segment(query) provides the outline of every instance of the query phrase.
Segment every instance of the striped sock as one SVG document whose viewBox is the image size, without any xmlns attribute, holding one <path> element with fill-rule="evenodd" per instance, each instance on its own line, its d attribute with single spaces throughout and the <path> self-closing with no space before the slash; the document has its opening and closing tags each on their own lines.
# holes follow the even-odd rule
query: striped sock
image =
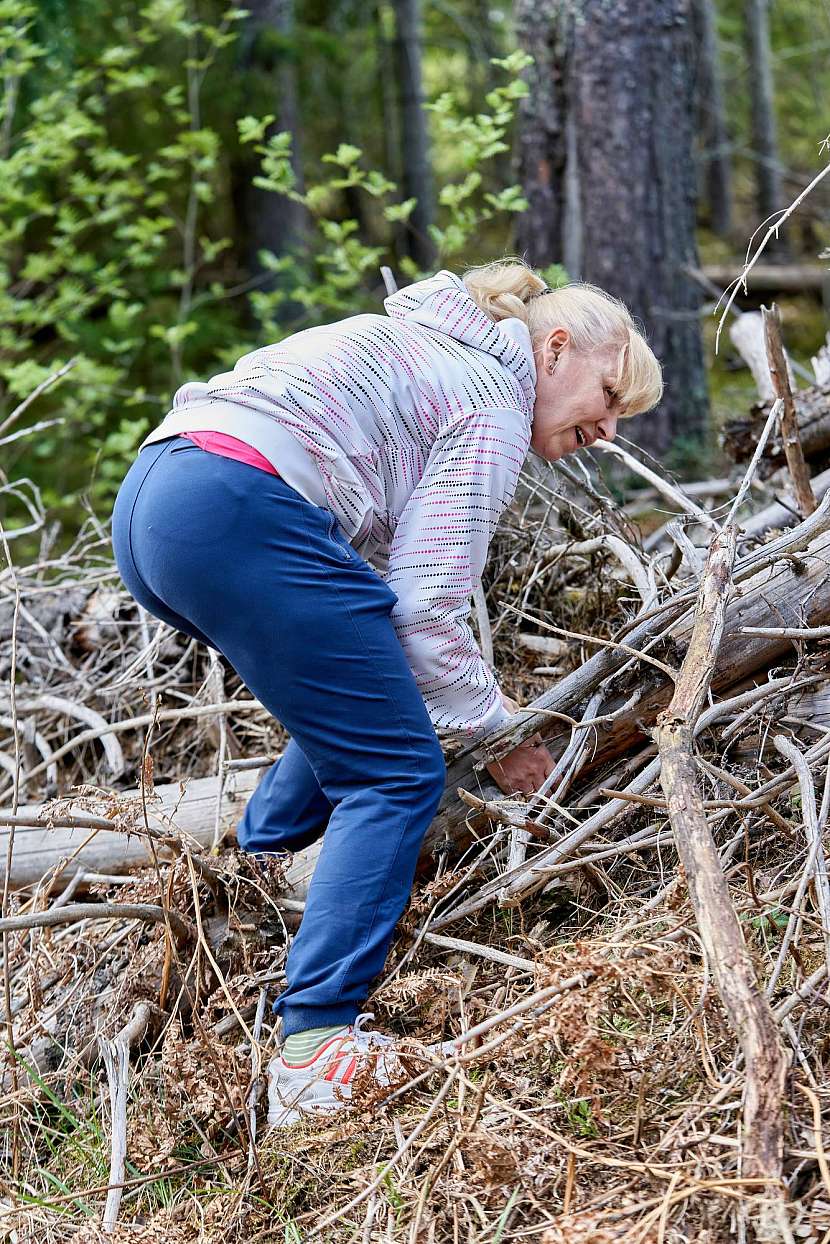
<svg viewBox="0 0 830 1244">
<path fill-rule="evenodd" d="M 294 1065 L 307 1062 L 317 1054 L 323 1045 L 335 1035 L 344 1034 L 348 1031 L 348 1024 L 313 1028 L 297 1032 L 286 1037 L 281 1052 L 283 1060 L 290 1065 Z"/>
</svg>

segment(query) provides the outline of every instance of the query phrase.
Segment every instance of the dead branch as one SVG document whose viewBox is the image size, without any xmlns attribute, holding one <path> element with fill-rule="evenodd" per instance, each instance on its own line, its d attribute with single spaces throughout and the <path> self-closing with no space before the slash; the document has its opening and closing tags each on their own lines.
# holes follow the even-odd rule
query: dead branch
<svg viewBox="0 0 830 1244">
<path fill-rule="evenodd" d="M 697 921 L 724 1007 L 743 1050 L 745 1062 L 744 1126 L 742 1132 L 742 1173 L 746 1178 L 768 1180 L 767 1195 L 776 1200 L 782 1195 L 783 1126 L 782 1103 L 787 1064 L 775 1019 L 756 981 L 753 965 L 745 945 L 701 799 L 694 755 L 694 730 L 712 680 L 715 662 L 724 631 L 737 534 L 735 528 L 727 528 L 713 539 L 700 594 L 695 623 L 671 704 L 659 721 L 656 736 L 662 760 L 661 780 L 675 837 Z"/>
<path fill-rule="evenodd" d="M 137 920 L 168 925 L 180 940 L 187 940 L 193 936 L 193 931 L 187 922 L 178 913 L 148 904 L 112 903 L 78 903 L 7 918 L 0 920 L 0 931 L 9 932 L 34 928 L 56 927 L 86 920 Z"/>
<path fill-rule="evenodd" d="M 770 310 L 762 309 L 767 354 L 771 378 L 776 395 L 783 401 L 783 407 L 780 425 L 787 463 L 793 483 L 797 504 L 804 518 L 816 509 L 816 499 L 813 493 L 799 435 L 799 429 L 783 345 L 780 316 L 777 305 L 773 304 Z"/>
</svg>

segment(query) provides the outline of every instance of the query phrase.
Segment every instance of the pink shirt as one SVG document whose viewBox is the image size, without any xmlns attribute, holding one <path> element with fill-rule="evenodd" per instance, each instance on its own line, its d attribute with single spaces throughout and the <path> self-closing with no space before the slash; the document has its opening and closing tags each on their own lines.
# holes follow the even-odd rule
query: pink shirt
<svg viewBox="0 0 830 1244">
<path fill-rule="evenodd" d="M 184 438 L 192 441 L 206 451 L 251 465 L 275 476 L 279 474 L 270 462 L 254 448 L 235 437 L 222 433 L 210 431 L 183 433 Z"/>
</svg>

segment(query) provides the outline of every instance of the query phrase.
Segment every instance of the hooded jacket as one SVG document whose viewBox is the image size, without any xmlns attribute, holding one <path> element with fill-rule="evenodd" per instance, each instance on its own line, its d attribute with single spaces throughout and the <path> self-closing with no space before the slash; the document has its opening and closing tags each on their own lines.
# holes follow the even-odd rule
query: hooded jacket
<svg viewBox="0 0 830 1244">
<path fill-rule="evenodd" d="M 271 462 L 284 480 L 314 504 L 330 508 L 355 550 L 379 572 L 398 598 L 391 617 L 435 729 L 472 738 L 491 732 L 508 719 L 494 674 L 481 655 L 468 622 L 471 594 L 480 581 L 495 526 L 513 496 L 530 441 L 536 376 L 529 331 L 518 318 L 495 323 L 475 305 L 461 279 L 444 270 L 385 299 L 386 316 L 365 314 L 307 330 L 242 356 L 233 369 L 203 382 L 189 382 L 176 391 L 171 412 L 144 444 L 189 431 L 218 430 L 251 444 Z"/>
</svg>

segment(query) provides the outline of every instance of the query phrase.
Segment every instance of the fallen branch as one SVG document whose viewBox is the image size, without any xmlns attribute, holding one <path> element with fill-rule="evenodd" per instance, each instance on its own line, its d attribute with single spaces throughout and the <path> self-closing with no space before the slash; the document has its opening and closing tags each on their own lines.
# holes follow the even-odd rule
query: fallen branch
<svg viewBox="0 0 830 1244">
<path fill-rule="evenodd" d="M 783 403 L 780 425 L 786 459 L 792 481 L 799 510 L 804 518 L 816 510 L 816 499 L 812 489 L 799 436 L 799 429 L 783 346 L 780 317 L 777 306 L 773 303 L 772 310 L 762 309 L 766 348 L 771 378 L 776 395 Z"/>
<path fill-rule="evenodd" d="M 772 1201 L 782 1201 L 783 1125 L 782 1104 L 787 1062 L 776 1024 L 767 1001 L 757 984 L 751 958 L 745 944 L 701 799 L 694 755 L 694 733 L 712 678 L 716 658 L 724 631 L 736 541 L 736 528 L 727 526 L 712 542 L 690 642 L 669 708 L 661 717 L 655 733 L 662 761 L 661 781 L 668 804 L 668 810 L 695 915 L 724 1008 L 741 1045 L 745 1061 L 744 1123 L 741 1136 L 742 1176 L 767 1180 Z"/>
<path fill-rule="evenodd" d="M 192 937 L 193 931 L 186 920 L 174 911 L 148 904 L 77 903 L 7 918 L 0 920 L 0 932 L 8 932 L 41 927 L 54 927 L 92 919 L 96 920 L 105 919 L 139 920 L 153 923 L 168 924 L 179 939 L 186 940 Z"/>
<path fill-rule="evenodd" d="M 50 868 L 61 868 L 59 887 L 69 884 L 76 872 L 122 874 L 146 865 L 152 858 L 146 843 L 147 834 L 156 839 L 159 848 L 173 842 L 190 842 L 203 847 L 212 846 L 218 782 L 216 778 L 202 778 L 189 781 L 156 786 L 153 799 L 146 802 L 147 823 L 145 827 L 140 801 L 135 794 L 117 796 L 117 813 L 123 824 L 112 818 L 63 812 L 57 815 L 41 805 L 22 807 L 16 817 L 0 812 L 0 878 L 4 877 L 6 847 L 9 831 L 2 826 L 17 826 L 9 882 L 14 889 L 37 884 Z M 244 805 L 258 782 L 256 772 L 235 774 L 232 781 L 226 781 L 222 802 L 222 826 L 227 830 L 241 814 Z M 72 804 L 70 800 L 63 800 L 62 807 Z"/>
<path fill-rule="evenodd" d="M 98 1044 L 107 1074 L 110 1097 L 111 1119 L 111 1152 L 107 1196 L 102 1219 L 102 1228 L 105 1233 L 113 1232 L 117 1222 L 124 1186 L 127 1145 L 127 1099 L 129 1080 L 129 1054 L 131 1046 L 141 1039 L 148 1026 L 151 1012 L 149 1003 L 138 1003 L 130 1020 L 112 1040 L 99 1036 Z"/>
</svg>

